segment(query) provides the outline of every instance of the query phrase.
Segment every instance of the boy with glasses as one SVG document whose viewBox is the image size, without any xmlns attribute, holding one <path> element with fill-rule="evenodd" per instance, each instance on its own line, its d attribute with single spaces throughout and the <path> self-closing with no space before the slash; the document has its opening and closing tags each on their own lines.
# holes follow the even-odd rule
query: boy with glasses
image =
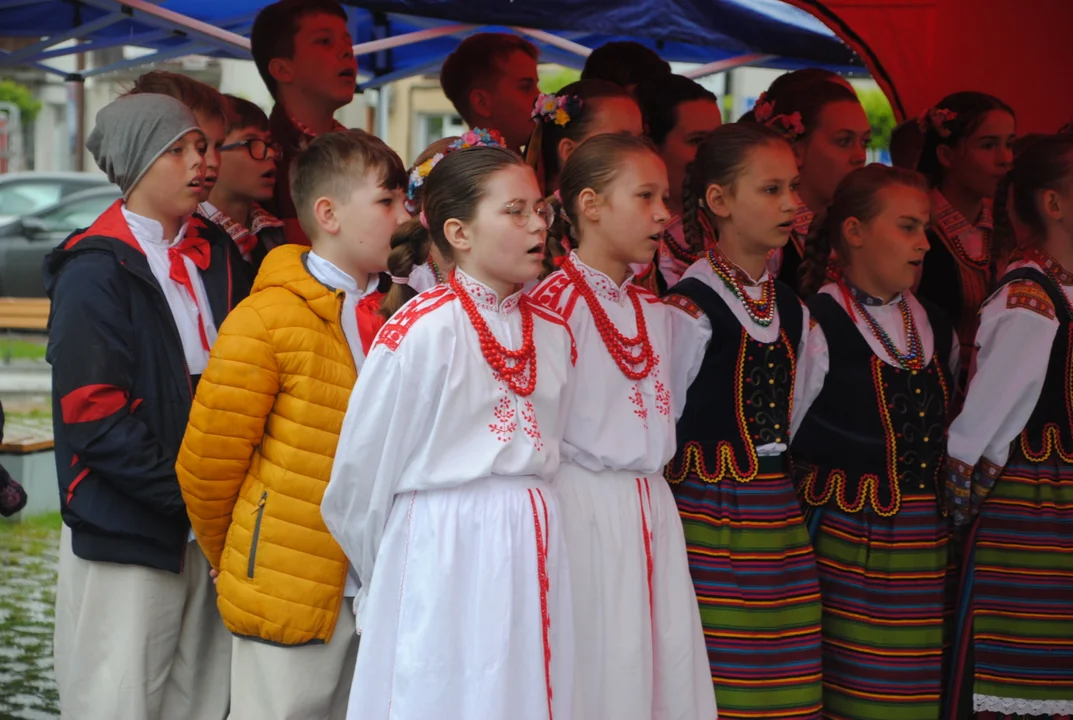
<svg viewBox="0 0 1073 720">
<path fill-rule="evenodd" d="M 207 201 L 200 205 L 201 213 L 225 231 L 234 241 L 245 259 L 257 270 L 269 250 L 285 242 L 282 222 L 263 208 L 261 204 L 271 202 L 275 187 L 280 150 L 269 134 L 269 120 L 264 112 L 252 102 L 227 94 L 231 119 L 230 126 L 220 150 L 221 161 L 218 179 Z"/>
</svg>

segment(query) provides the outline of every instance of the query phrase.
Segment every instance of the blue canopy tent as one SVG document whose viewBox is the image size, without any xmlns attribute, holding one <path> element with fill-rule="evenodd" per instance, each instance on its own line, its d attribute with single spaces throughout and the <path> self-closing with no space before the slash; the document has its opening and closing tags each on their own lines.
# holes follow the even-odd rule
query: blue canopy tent
<svg viewBox="0 0 1073 720">
<path fill-rule="evenodd" d="M 509 29 L 529 36 L 541 49 L 542 60 L 579 68 L 590 49 L 612 40 L 630 39 L 644 43 L 669 61 L 700 63 L 696 76 L 751 63 L 788 68 L 804 64 L 819 65 L 846 72 L 865 72 L 859 58 L 816 18 L 779 0 L 597 0 L 582 3 L 575 0 L 468 0 L 391 0 L 348 5 L 362 74 L 373 78 L 361 86 L 376 87 L 406 76 L 436 71 L 443 60 L 466 34 L 489 29 Z M 76 80 L 136 65 L 194 54 L 248 59 L 248 34 L 254 18 L 266 0 L 166 0 L 158 5 L 143 0 L 0 0 L 0 35 L 39 38 L 37 42 L 11 53 L 0 52 L 0 66 L 29 65 Z M 129 44 L 154 49 L 156 53 L 69 75 L 47 64 L 52 57 Z M 63 43 L 77 39 L 81 44 Z"/>
</svg>

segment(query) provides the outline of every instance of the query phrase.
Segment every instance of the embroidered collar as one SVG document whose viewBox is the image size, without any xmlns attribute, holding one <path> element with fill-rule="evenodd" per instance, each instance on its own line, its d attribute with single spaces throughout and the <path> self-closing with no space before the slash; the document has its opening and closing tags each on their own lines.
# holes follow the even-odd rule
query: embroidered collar
<svg viewBox="0 0 1073 720">
<path fill-rule="evenodd" d="M 198 211 L 204 218 L 222 227 L 235 241 L 248 233 L 256 235 L 265 229 L 283 227 L 284 223 L 266 210 L 254 202 L 251 207 L 250 228 L 233 219 L 221 210 L 207 201 L 199 204 Z"/>
<path fill-rule="evenodd" d="M 803 238 L 808 235 L 813 220 L 816 215 L 803 203 L 798 205 L 793 219 L 792 230 Z"/>
<path fill-rule="evenodd" d="M 897 294 L 891 301 L 887 302 L 862 290 L 854 285 L 847 279 L 843 276 L 841 284 L 848 290 L 856 301 L 862 305 L 868 307 L 880 307 L 898 304 L 903 297 L 902 293 Z"/>
<path fill-rule="evenodd" d="M 718 254 L 733 271 L 735 277 L 743 286 L 750 287 L 758 287 L 767 282 L 769 273 L 765 267 L 760 277 L 754 280 L 748 273 L 722 253 L 717 244 L 711 248 L 712 252 Z M 708 272 L 713 272 L 709 266 Z"/>
<path fill-rule="evenodd" d="M 1028 259 L 1036 263 L 1048 274 L 1063 286 L 1073 286 L 1073 274 L 1064 269 L 1060 263 L 1042 249 L 1036 248 L 1029 251 L 1028 255 Z"/>
<path fill-rule="evenodd" d="M 627 298 L 627 288 L 634 283 L 634 274 L 629 272 L 626 281 L 619 286 L 607 275 L 585 264 L 577 255 L 576 251 L 571 251 L 569 258 L 571 263 L 580 271 L 587 282 L 598 294 L 616 303 L 624 302 Z"/>
<path fill-rule="evenodd" d="M 953 239 L 968 231 L 976 230 L 989 232 L 994 229 L 993 210 L 993 204 L 991 199 L 985 199 L 979 216 L 974 224 L 970 223 L 959 211 L 952 206 L 939 190 L 934 189 L 930 192 L 932 207 L 932 222 L 947 237 Z"/>
<path fill-rule="evenodd" d="M 470 276 L 457 267 L 455 271 L 458 282 L 462 289 L 472 298 L 479 309 L 504 315 L 509 314 L 517 310 L 522 294 L 520 290 L 510 295 L 500 302 L 497 293 L 486 285 Z"/>
</svg>

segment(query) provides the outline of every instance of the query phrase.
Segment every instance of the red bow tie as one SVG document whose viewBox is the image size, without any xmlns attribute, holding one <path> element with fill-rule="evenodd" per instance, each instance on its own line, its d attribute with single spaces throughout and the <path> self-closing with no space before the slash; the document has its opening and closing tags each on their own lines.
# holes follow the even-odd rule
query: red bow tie
<svg viewBox="0 0 1073 720">
<path fill-rule="evenodd" d="M 184 287 L 197 306 L 197 297 L 195 293 L 193 283 L 183 258 L 189 258 L 200 271 L 206 271 L 210 265 L 211 249 L 207 240 L 199 235 L 194 227 L 188 227 L 186 235 L 180 242 L 168 249 L 168 256 L 170 264 L 169 277 Z M 203 347 L 207 352 L 210 348 L 205 329 L 200 306 L 198 306 L 198 328 Z"/>
<path fill-rule="evenodd" d="M 386 323 L 385 318 L 379 313 L 381 301 L 384 297 L 383 293 L 377 291 L 367 295 L 356 304 L 355 311 L 358 331 L 363 351 L 367 355 L 378 331 Z"/>
</svg>

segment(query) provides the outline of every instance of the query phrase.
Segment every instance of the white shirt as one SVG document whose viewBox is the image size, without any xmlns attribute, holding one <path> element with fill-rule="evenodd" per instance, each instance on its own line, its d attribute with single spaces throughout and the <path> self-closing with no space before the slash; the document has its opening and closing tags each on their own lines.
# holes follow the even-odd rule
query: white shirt
<svg viewBox="0 0 1073 720">
<path fill-rule="evenodd" d="M 983 458 L 1001 468 L 1008 461 L 1011 442 L 1021 433 L 1030 418 L 1041 395 L 1049 363 L 1051 350 L 1059 325 L 1058 320 L 1022 305 L 1009 306 L 1010 285 L 1006 284 L 983 305 L 975 343 L 978 351 L 975 374 L 970 382 L 963 409 L 949 429 L 948 455 L 973 467 Z M 1009 269 L 1028 267 L 1040 270 L 1038 262 L 1014 262 Z M 1073 301 L 1073 287 L 1063 284 L 1062 291 Z"/>
<path fill-rule="evenodd" d="M 573 252 L 569 260 L 582 274 L 600 306 L 618 331 L 629 339 L 637 335 L 636 311 L 629 294 L 636 294 L 640 302 L 652 351 L 658 359 L 647 377 L 635 381 L 626 376 L 613 358 L 597 328 L 588 304 L 563 270 L 556 271 L 530 294 L 534 300 L 564 316 L 573 331 L 578 355 L 571 399 L 571 411 L 565 425 L 562 458 L 596 473 L 604 469 L 627 470 L 643 475 L 661 475 L 664 467 L 675 455 L 675 418 L 672 413 L 670 378 L 671 328 L 669 315 L 672 308 L 661 303 L 655 295 L 634 285 L 632 276 L 619 286 L 610 277 L 584 264 Z M 627 351 L 636 355 L 637 347 Z"/>
<path fill-rule="evenodd" d="M 192 376 L 204 373 L 211 351 L 204 348 L 198 326 L 199 308 L 210 350 L 217 337 L 217 332 L 200 272 L 192 260 L 184 256 L 183 260 L 193 288 L 196 301 L 185 287 L 170 277 L 171 262 L 167 250 L 182 240 L 189 225 L 189 220 L 181 226 L 176 238 L 169 240 L 164 237 L 162 225 L 157 221 L 128 211 L 124 203 L 121 210 L 132 233 L 145 255 L 151 271 L 162 290 L 179 335 L 188 371 Z M 196 541 L 195 533 L 191 530 L 187 540 Z"/>
<path fill-rule="evenodd" d="M 829 346 L 822 328 L 817 325 L 810 333 L 805 352 L 805 372 L 802 376 L 791 422 L 791 437 L 795 435 L 807 414 L 808 410 L 822 391 L 830 366 Z M 867 306 L 866 310 L 891 339 L 899 351 L 908 350 L 908 339 L 898 304 L 903 296 L 899 295 L 883 306 Z M 912 317 L 920 337 L 923 355 L 930 360 L 935 352 L 934 332 L 930 325 L 926 311 L 919 301 L 909 292 L 905 296 Z M 876 356 L 885 363 L 894 367 L 901 367 L 889 354 L 872 332 L 867 323 L 858 310 L 853 308 L 855 326 Z M 950 356 L 945 359 L 953 376 L 957 375 L 960 349 L 956 333 L 951 330 L 953 336 Z M 848 309 L 845 298 L 838 283 L 827 283 L 819 292 L 833 297 L 843 309 Z"/>
<path fill-rule="evenodd" d="M 182 241 L 189 224 L 185 222 L 174 239 L 164 238 L 162 225 L 155 220 L 141 216 L 129 211 L 124 204 L 122 210 L 123 216 L 146 257 L 151 271 L 161 288 L 178 331 L 188 370 L 193 375 L 202 375 L 209 360 L 209 350 L 204 348 L 198 326 L 198 310 L 210 348 L 215 341 L 217 333 L 203 281 L 196 265 L 188 257 L 182 257 L 196 297 L 192 299 L 186 288 L 170 277 L 171 262 L 168 256 L 168 249 Z"/>
<path fill-rule="evenodd" d="M 358 329 L 355 309 L 358 301 L 377 290 L 379 277 L 373 274 L 367 278 L 365 289 L 359 289 L 356 281 L 349 275 L 329 261 L 310 251 L 306 256 L 306 266 L 311 275 L 324 285 L 334 289 L 341 290 L 345 292 L 341 321 L 342 328 L 353 355 L 356 369 L 360 374 L 366 357 L 366 351 L 362 344 Z M 344 591 L 344 597 L 355 597 L 360 587 L 360 581 L 355 567 L 350 564 Z"/>
<path fill-rule="evenodd" d="M 688 389 L 699 372 L 710 342 L 740 342 L 740 337 L 714 338 L 710 319 L 703 313 L 696 318 L 673 306 L 671 315 L 673 347 L 671 355 L 672 369 L 672 393 L 675 417 L 680 417 L 684 409 Z M 758 324 L 750 318 L 743 304 L 712 269 L 705 254 L 685 272 L 681 279 L 696 278 L 713 289 L 718 296 L 723 299 L 751 338 L 762 343 L 773 343 L 778 339 L 781 329 L 779 314 L 776 308 L 773 321 L 766 327 Z M 808 310 L 802 304 L 802 333 L 797 348 L 795 383 L 793 398 L 794 415 L 797 415 L 803 375 L 808 368 L 804 352 L 810 335 L 810 322 Z M 789 447 L 784 443 L 772 443 L 755 448 L 759 456 L 776 456 L 786 452 Z M 752 299 L 759 299 L 769 274 L 765 269 L 755 286 L 746 286 L 746 292 Z"/>
<path fill-rule="evenodd" d="M 409 281 L 408 284 L 415 292 L 420 293 L 437 286 L 436 276 L 428 262 L 413 267 L 408 277 Z"/>
<path fill-rule="evenodd" d="M 549 482 L 558 468 L 565 415 L 569 410 L 568 383 L 573 375 L 571 334 L 562 318 L 539 306 L 532 311 L 538 376 L 533 394 L 521 398 L 496 376 L 482 353 L 477 332 L 450 285 L 440 285 L 411 299 L 382 327 L 360 374 L 345 417 L 330 481 L 320 508 L 328 528 L 357 567 L 362 586 L 356 606 L 362 606 L 390 510 L 398 493 L 455 488 L 489 476 L 536 476 Z M 522 345 L 521 292 L 499 301 L 494 291 L 457 269 L 458 282 L 472 299 L 496 340 L 511 350 Z"/>
<path fill-rule="evenodd" d="M 379 286 L 379 274 L 371 274 L 366 279 L 364 288 L 359 288 L 356 280 L 329 261 L 310 251 L 306 257 L 306 265 L 309 272 L 321 283 L 331 288 L 345 291 L 341 322 L 343 331 L 353 355 L 356 369 L 360 372 L 367 355 L 367 349 L 363 346 L 357 324 L 356 307 L 361 300 L 377 291 Z"/>
</svg>

